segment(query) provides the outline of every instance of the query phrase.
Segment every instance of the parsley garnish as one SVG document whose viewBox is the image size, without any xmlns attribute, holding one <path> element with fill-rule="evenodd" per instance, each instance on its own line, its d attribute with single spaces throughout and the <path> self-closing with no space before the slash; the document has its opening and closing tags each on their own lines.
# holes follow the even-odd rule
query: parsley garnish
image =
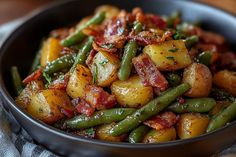
<svg viewBox="0 0 236 157">
<path fill-rule="evenodd" d="M 103 66 L 107 64 L 109 61 L 110 60 L 104 59 L 103 61 L 99 63 L 99 64 Z"/>
<path fill-rule="evenodd" d="M 172 56 L 167 56 L 166 58 L 170 60 L 174 60 L 174 57 Z"/>
<path fill-rule="evenodd" d="M 170 52 L 176 52 L 180 49 L 176 48 L 172 48 L 172 49 L 167 50 Z"/>
<path fill-rule="evenodd" d="M 98 72 L 97 65 L 95 64 L 93 72 L 93 84 L 95 84 L 97 80 L 97 74 Z"/>
</svg>

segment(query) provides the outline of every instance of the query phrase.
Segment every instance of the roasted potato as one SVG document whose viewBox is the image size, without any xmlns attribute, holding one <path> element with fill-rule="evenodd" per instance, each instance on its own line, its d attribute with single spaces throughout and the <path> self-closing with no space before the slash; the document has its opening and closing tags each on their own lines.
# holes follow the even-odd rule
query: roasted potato
<svg viewBox="0 0 236 157">
<path fill-rule="evenodd" d="M 163 129 L 158 131 L 154 129 L 153 129 L 146 134 L 143 141 L 145 143 L 155 143 L 164 142 L 171 141 L 176 139 L 176 131 L 174 127 L 170 127 L 170 128 Z"/>
<path fill-rule="evenodd" d="M 218 72 L 214 75 L 213 79 L 213 83 L 218 87 L 223 89 L 228 92 L 234 96 L 236 96 L 236 72 L 234 72 L 226 70 L 223 70 Z"/>
<path fill-rule="evenodd" d="M 117 79 L 117 75 L 120 63 L 119 64 L 119 59 L 115 56 L 112 54 L 107 53 L 109 52 L 101 52 L 101 51 L 97 53 L 94 58 L 93 61 L 91 68 L 93 75 L 96 75 L 97 81 L 96 79 L 96 83 L 100 86 L 104 87 L 108 86 L 114 81 Z"/>
<path fill-rule="evenodd" d="M 185 69 L 183 74 L 183 78 L 182 82 L 185 83 L 189 83 L 191 87 L 191 88 L 185 95 L 189 97 L 207 97 L 209 94 L 211 90 L 212 84 L 212 75 L 208 67 L 202 64 L 196 63 L 194 63 L 192 64 L 186 68 Z"/>
<path fill-rule="evenodd" d="M 159 70 L 166 71 L 171 71 L 176 70 L 187 67 L 187 66 L 191 64 L 191 59 L 188 53 L 188 51 L 183 41 L 181 40 L 169 40 L 171 41 L 166 41 L 159 44 L 147 45 L 149 46 L 144 47 L 143 52 L 147 54 L 148 54 Z"/>
<path fill-rule="evenodd" d="M 62 49 L 62 47 L 59 40 L 55 38 L 51 37 L 49 38 L 45 41 L 43 43 L 41 50 L 41 58 L 40 63 L 41 61 L 41 66 L 43 66 L 43 67 L 47 65 L 47 63 L 51 62 L 59 57 L 60 52 Z"/>
<path fill-rule="evenodd" d="M 61 111 L 61 109 L 64 109 L 72 111 L 74 110 L 70 100 L 69 98 L 64 91 L 55 89 L 46 89 L 48 90 L 43 90 L 38 92 L 32 96 L 30 104 L 27 106 L 26 110 L 27 110 L 29 114 L 38 119 L 41 120 L 46 123 L 51 124 L 63 118 L 65 116 L 64 115 Z"/>
<path fill-rule="evenodd" d="M 119 104 L 124 107 L 133 107 L 135 108 L 140 107 L 144 105 L 150 101 L 153 97 L 153 88 L 150 86 L 145 87 L 142 83 L 140 77 L 138 76 L 133 76 L 128 79 L 129 80 L 124 81 L 120 81 L 120 80 L 113 82 L 112 86 L 111 87 L 112 94 L 114 94 Z"/>
<path fill-rule="evenodd" d="M 109 19 L 113 17 L 118 15 L 120 13 L 120 9 L 114 6 L 108 5 L 102 5 L 98 7 L 97 7 L 95 11 L 95 13 L 100 12 L 104 12 L 102 11 L 106 12 L 106 18 Z"/>
<path fill-rule="evenodd" d="M 111 129 L 115 124 L 116 123 L 113 123 L 109 124 L 105 124 L 98 127 L 96 131 L 96 138 L 101 140 L 115 142 L 121 142 L 128 136 L 125 134 L 123 134 L 119 136 L 113 136 L 109 134 L 109 132 Z"/>
<path fill-rule="evenodd" d="M 66 90 L 68 95 L 73 98 L 83 97 L 84 93 L 84 90 L 85 86 L 92 83 L 92 75 L 89 69 L 86 67 L 82 65 L 77 65 L 76 69 L 74 71 L 71 75 L 68 83 L 67 88 Z"/>
<path fill-rule="evenodd" d="M 44 85 L 42 81 L 40 80 L 34 80 L 36 81 L 32 81 L 26 85 L 26 86 L 22 91 L 19 96 L 15 100 L 18 105 L 24 109 L 26 109 L 29 104 L 30 104 L 32 96 L 37 92 L 40 90 L 44 89 Z"/>
<path fill-rule="evenodd" d="M 200 113 L 186 113 L 181 115 L 179 120 L 177 124 L 177 133 L 180 139 L 183 139 L 195 137 L 200 135 L 204 133 L 206 130 L 208 126 L 209 122 L 209 118 L 207 116 L 199 114 Z"/>
</svg>

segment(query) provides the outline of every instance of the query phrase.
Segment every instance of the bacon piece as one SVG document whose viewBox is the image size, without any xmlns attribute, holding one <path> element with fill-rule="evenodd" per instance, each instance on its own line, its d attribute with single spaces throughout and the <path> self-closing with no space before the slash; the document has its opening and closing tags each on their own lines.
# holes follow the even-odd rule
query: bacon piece
<svg viewBox="0 0 236 157">
<path fill-rule="evenodd" d="M 154 28 L 152 27 L 157 28 L 158 28 L 162 30 L 166 28 L 167 26 L 167 24 L 160 16 L 152 14 L 146 14 L 146 18 L 148 22 L 147 27 L 150 28 Z"/>
<path fill-rule="evenodd" d="M 69 75 L 65 75 L 63 78 L 59 78 L 55 80 L 50 84 L 48 88 L 51 89 L 53 89 L 66 90 L 69 79 Z"/>
<path fill-rule="evenodd" d="M 173 33 L 169 31 L 167 31 L 162 35 L 155 33 L 157 32 L 145 31 L 141 31 L 143 32 L 138 33 L 140 34 L 134 35 L 134 33 L 130 33 L 130 36 L 129 34 L 128 39 L 132 39 L 138 42 L 139 45 L 143 45 L 144 46 L 152 44 L 155 44 L 166 41 L 169 38 L 173 35 Z"/>
<path fill-rule="evenodd" d="M 78 104 L 75 108 L 77 109 L 78 113 L 84 114 L 88 116 L 90 116 L 94 113 L 95 109 L 93 106 L 92 106 L 87 102 L 85 101 L 87 100 L 81 99 L 80 100 Z"/>
<path fill-rule="evenodd" d="M 211 32 L 202 30 L 202 29 L 197 27 L 196 29 L 195 27 L 196 31 L 196 35 L 200 37 L 199 38 L 205 42 L 206 43 L 210 43 L 220 45 L 222 45 L 225 41 L 224 37 L 218 34 Z"/>
<path fill-rule="evenodd" d="M 142 54 L 132 59 L 132 63 L 133 63 L 136 70 L 142 81 L 142 83 L 146 86 L 151 86 L 159 88 L 162 91 L 166 90 L 168 87 L 168 83 L 166 79 L 165 78 L 156 67 L 147 54 Z"/>
<path fill-rule="evenodd" d="M 92 107 L 97 109 L 98 110 L 106 109 L 114 107 L 116 103 L 116 100 L 114 95 L 111 95 L 105 91 L 100 87 L 99 87 L 92 85 L 87 85 L 84 90 L 85 94 L 84 98 L 87 102 L 91 104 Z"/>
<path fill-rule="evenodd" d="M 93 49 L 92 49 L 89 54 L 86 60 L 86 64 L 89 68 L 93 62 L 93 60 L 95 56 L 97 53 L 97 51 Z"/>
<path fill-rule="evenodd" d="M 174 125 L 175 125 L 178 120 L 179 117 L 177 116 L 172 112 L 165 112 L 160 115 L 158 115 L 144 122 L 144 124 L 148 126 L 157 130 L 160 130 L 172 127 Z"/>
<path fill-rule="evenodd" d="M 220 55 L 219 58 L 219 64 L 217 66 L 222 69 L 225 68 L 233 70 L 236 70 L 236 54 L 234 52 L 230 52 L 231 51 L 227 52 L 218 54 Z"/>
<path fill-rule="evenodd" d="M 39 69 L 37 70 L 27 77 L 22 81 L 24 84 L 28 84 L 29 82 L 34 81 L 38 79 L 42 76 L 42 69 Z"/>
<path fill-rule="evenodd" d="M 68 118 L 72 118 L 74 115 L 74 111 L 68 109 L 62 108 L 61 109 L 61 113 L 62 113 L 68 117 Z"/>
</svg>

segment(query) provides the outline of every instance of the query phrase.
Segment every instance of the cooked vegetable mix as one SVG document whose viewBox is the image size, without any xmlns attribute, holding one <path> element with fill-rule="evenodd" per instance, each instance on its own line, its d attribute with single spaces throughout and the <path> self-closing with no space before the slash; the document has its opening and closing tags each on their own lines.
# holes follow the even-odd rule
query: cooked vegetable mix
<svg viewBox="0 0 236 157">
<path fill-rule="evenodd" d="M 94 14 L 81 19 L 74 27 L 54 29 L 43 41 L 30 69 L 30 74 L 22 82 L 18 67 L 14 66 L 10 69 L 14 88 L 17 96 L 15 100 L 18 105 L 36 119 L 65 131 L 88 138 L 95 138 L 101 140 L 115 142 L 146 143 L 156 143 L 195 137 L 221 128 L 236 119 L 236 54 L 230 49 L 223 36 L 212 32 L 205 31 L 201 27 L 182 21 L 180 12 L 178 11 L 168 17 L 144 12 L 139 8 L 134 8 L 131 13 L 109 5 L 98 6 Z"/>
</svg>

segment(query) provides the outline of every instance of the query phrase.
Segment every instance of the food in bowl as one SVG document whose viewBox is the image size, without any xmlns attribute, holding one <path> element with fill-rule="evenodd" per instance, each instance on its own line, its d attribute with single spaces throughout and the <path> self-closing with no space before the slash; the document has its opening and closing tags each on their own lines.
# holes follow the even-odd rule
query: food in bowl
<svg viewBox="0 0 236 157">
<path fill-rule="evenodd" d="M 163 17 L 155 14 L 145 13 L 139 8 L 134 8 L 131 13 L 112 6 L 105 5 L 97 8 L 93 16 L 84 17 L 76 26 L 52 30 L 47 38 L 43 40 L 40 49 L 35 58 L 29 75 L 22 82 L 16 66 L 12 67 L 11 71 L 16 91 L 18 95 L 15 100 L 18 105 L 35 118 L 55 127 L 80 136 L 115 142 L 146 143 L 155 143 L 195 137 L 222 127 L 236 118 L 236 106 L 235 102 L 236 90 L 236 73 L 234 72 L 236 68 L 235 55 L 221 35 L 204 30 L 196 24 L 187 23 L 181 20 L 181 16 L 178 12 L 168 17 Z"/>
</svg>

